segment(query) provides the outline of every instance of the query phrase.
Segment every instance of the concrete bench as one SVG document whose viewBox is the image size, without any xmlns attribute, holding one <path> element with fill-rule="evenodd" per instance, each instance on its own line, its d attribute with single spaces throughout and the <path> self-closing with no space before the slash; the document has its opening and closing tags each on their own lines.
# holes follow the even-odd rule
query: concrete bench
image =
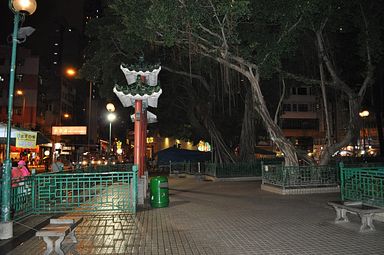
<svg viewBox="0 0 384 255">
<path fill-rule="evenodd" d="M 83 219 L 82 217 L 76 218 L 66 218 L 62 217 L 64 218 L 50 219 L 50 224 L 49 224 L 36 232 L 36 236 L 42 237 L 45 242 L 47 246 L 47 249 L 44 255 L 49 255 L 53 250 L 60 255 L 65 255 L 61 248 L 61 244 L 66 236 L 68 235 L 71 239 L 73 243 L 78 243 L 75 234 L 75 228 L 81 223 Z M 53 238 L 57 238 L 57 239 L 53 244 Z"/>
<path fill-rule="evenodd" d="M 376 213 L 384 213 L 384 208 L 381 208 L 368 205 L 365 204 L 360 201 L 331 201 L 327 203 L 334 208 L 336 212 L 336 216 L 335 223 L 339 223 L 350 222 L 346 214 L 348 212 L 353 214 L 357 214 L 361 219 L 360 232 L 364 232 L 375 231 L 375 228 L 373 224 L 373 218 Z"/>
</svg>

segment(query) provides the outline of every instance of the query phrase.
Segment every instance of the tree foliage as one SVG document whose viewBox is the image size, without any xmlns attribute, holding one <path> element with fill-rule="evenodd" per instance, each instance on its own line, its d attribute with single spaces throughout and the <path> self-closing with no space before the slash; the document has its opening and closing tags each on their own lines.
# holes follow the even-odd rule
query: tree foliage
<svg viewBox="0 0 384 255">
<path fill-rule="evenodd" d="M 284 137 L 282 130 L 275 122 L 271 116 L 277 105 L 265 97 L 268 87 L 266 80 L 271 79 L 275 73 L 287 69 L 301 75 L 285 75 L 310 86 L 319 86 L 321 82 L 338 90 L 351 91 L 347 96 L 351 99 L 357 92 L 359 97 L 364 97 L 365 88 L 359 87 L 359 82 L 372 83 L 365 78 L 372 77 L 366 72 L 372 72 L 372 68 L 381 55 L 381 15 L 382 5 L 379 0 L 371 1 L 353 0 L 349 1 L 335 0 L 195 0 L 140 0 L 111 0 L 107 2 L 109 7 L 104 18 L 91 24 L 88 30 L 91 38 L 96 35 L 99 39 L 89 49 L 87 54 L 89 59 L 83 69 L 85 75 L 90 79 L 101 79 L 105 87 L 111 88 L 117 80 L 122 80 L 122 75 L 118 67 L 121 62 L 131 62 L 141 54 L 156 56 L 165 59 L 172 55 L 171 68 L 178 67 L 185 73 L 190 73 L 189 80 L 180 81 L 185 90 L 191 92 L 191 88 L 198 88 L 195 95 L 188 93 L 183 95 L 196 105 L 197 114 L 206 113 L 212 118 L 200 119 L 200 123 L 210 124 L 217 107 L 211 105 L 217 102 L 217 91 L 223 91 L 231 104 L 235 104 L 237 87 L 230 84 L 241 84 L 243 98 L 246 90 L 251 92 L 252 110 L 257 112 L 274 143 L 284 152 L 287 164 L 297 164 L 297 152 L 292 143 Z M 351 135 L 343 142 L 336 145 L 334 150 L 354 138 L 356 115 L 355 109 L 350 120 Z M 193 81 L 192 73 L 205 77 L 209 88 L 205 88 L 202 82 Z M 320 80 L 318 56 L 328 72 Z M 209 94 L 207 105 L 200 99 Z M 307 51 L 303 56 L 297 55 L 304 47 Z M 233 82 L 236 78 L 247 82 Z M 215 74 L 219 74 L 220 78 L 215 80 Z M 303 61 L 310 65 L 303 66 Z M 348 68 L 355 70 L 352 74 Z"/>
</svg>

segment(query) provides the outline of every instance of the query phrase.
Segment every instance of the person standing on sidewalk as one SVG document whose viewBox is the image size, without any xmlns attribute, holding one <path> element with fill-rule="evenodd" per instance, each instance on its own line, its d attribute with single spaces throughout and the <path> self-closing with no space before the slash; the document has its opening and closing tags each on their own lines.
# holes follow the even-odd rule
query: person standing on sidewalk
<svg viewBox="0 0 384 255">
<path fill-rule="evenodd" d="M 52 164 L 52 172 L 60 172 L 64 170 L 64 163 L 63 165 L 62 160 L 59 156 L 56 161 Z"/>
<path fill-rule="evenodd" d="M 26 166 L 26 162 L 24 160 L 20 160 L 18 163 L 18 167 L 21 171 L 23 175 L 23 177 L 30 176 L 31 174 L 27 168 Z"/>
<path fill-rule="evenodd" d="M 19 186 L 19 181 L 22 179 L 23 175 L 22 171 L 21 170 L 15 160 L 14 162 L 13 160 L 12 165 L 11 175 L 12 181 L 12 187 L 16 187 Z"/>
</svg>

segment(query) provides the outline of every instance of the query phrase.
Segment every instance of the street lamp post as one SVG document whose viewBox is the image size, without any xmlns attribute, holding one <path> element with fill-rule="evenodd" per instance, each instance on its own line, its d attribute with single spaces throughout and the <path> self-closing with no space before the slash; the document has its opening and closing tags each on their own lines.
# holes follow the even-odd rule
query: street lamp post
<svg viewBox="0 0 384 255">
<path fill-rule="evenodd" d="M 11 171 L 12 163 L 10 157 L 10 150 L 11 130 L 14 86 L 16 62 L 16 51 L 17 47 L 20 17 L 23 19 L 25 15 L 30 15 L 35 12 L 37 5 L 35 0 L 9 0 L 9 9 L 14 13 L 14 24 L 12 38 L 12 49 L 10 71 L 8 103 L 7 129 L 6 138 L 6 151 L 4 163 L 4 167 L 2 181 L 2 197 L 1 212 L 0 235 L 0 240 L 12 238 L 13 234 L 13 223 L 11 220 L 11 201 L 10 197 L 11 189 Z"/>
<path fill-rule="evenodd" d="M 370 114 L 368 110 L 365 110 L 361 112 L 360 111 L 359 115 L 362 119 L 363 117 L 363 130 L 362 128 L 363 132 L 363 149 L 362 151 L 365 156 L 366 150 L 366 136 L 368 139 L 368 136 L 366 134 L 366 119 L 369 115 Z"/>
<path fill-rule="evenodd" d="M 22 102 L 22 111 L 21 115 L 23 120 L 25 120 L 25 110 L 26 104 L 24 92 L 21 90 L 17 90 L 16 93 L 17 95 L 22 97 L 23 101 Z M 23 126 L 25 127 L 24 124 Z"/>
<path fill-rule="evenodd" d="M 89 81 L 89 93 L 88 110 L 88 131 L 87 129 L 88 135 L 88 150 L 90 153 L 91 149 L 90 147 L 91 135 L 91 121 L 92 103 L 92 81 Z"/>
<path fill-rule="evenodd" d="M 109 137 L 108 154 L 108 163 L 110 163 L 110 154 L 111 150 L 112 136 L 112 123 L 116 118 L 116 114 L 114 113 L 115 109 L 115 107 L 112 103 L 108 103 L 106 107 L 109 113 L 107 116 L 107 118 L 109 122 Z"/>
<path fill-rule="evenodd" d="M 60 82 L 60 96 L 59 115 L 59 123 L 58 123 L 61 127 L 62 123 L 63 111 L 63 97 L 64 81 L 65 83 L 64 79 L 68 78 L 72 78 L 76 76 L 77 72 L 73 67 L 68 67 L 64 69 L 63 69 L 61 73 Z"/>
</svg>

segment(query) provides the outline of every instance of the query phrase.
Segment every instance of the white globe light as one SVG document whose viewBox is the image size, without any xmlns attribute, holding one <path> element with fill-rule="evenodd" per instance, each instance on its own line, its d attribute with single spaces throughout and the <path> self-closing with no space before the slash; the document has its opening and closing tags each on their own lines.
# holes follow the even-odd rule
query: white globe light
<svg viewBox="0 0 384 255">
<path fill-rule="evenodd" d="M 35 0 L 13 0 L 12 2 L 12 6 L 16 12 L 26 13 L 29 15 L 33 14 L 36 10 L 37 6 L 37 4 Z"/>
<path fill-rule="evenodd" d="M 109 113 L 107 116 L 107 118 L 109 122 L 113 122 L 116 118 L 116 114 L 112 113 Z"/>
<path fill-rule="evenodd" d="M 115 107 L 112 103 L 108 103 L 106 106 L 106 108 L 108 111 L 109 112 L 114 112 L 115 111 Z"/>
</svg>

